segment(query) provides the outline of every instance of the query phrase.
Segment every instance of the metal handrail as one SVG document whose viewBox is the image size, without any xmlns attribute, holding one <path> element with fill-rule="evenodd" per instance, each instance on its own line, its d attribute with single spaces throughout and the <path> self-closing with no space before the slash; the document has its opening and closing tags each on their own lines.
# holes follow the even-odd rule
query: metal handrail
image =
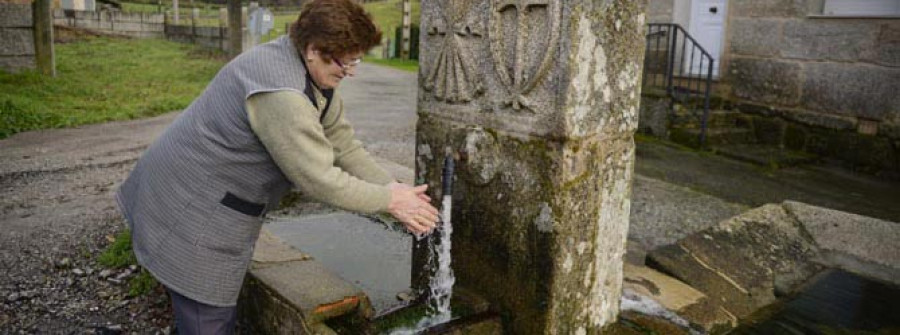
<svg viewBox="0 0 900 335">
<path fill-rule="evenodd" d="M 657 87 L 664 88 L 667 94 L 672 100 L 672 106 L 677 101 L 685 102 L 700 98 L 703 102 L 702 114 L 699 116 L 701 125 L 699 141 L 701 147 L 705 146 L 706 139 L 713 71 L 715 61 L 711 54 L 704 48 L 680 25 L 672 23 L 653 23 L 648 25 L 643 80 L 645 87 Z"/>
</svg>

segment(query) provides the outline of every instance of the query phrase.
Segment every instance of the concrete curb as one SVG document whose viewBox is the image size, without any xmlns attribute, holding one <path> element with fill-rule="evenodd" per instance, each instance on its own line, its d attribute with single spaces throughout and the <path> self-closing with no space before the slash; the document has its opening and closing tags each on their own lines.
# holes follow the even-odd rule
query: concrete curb
<svg viewBox="0 0 900 335">
<path fill-rule="evenodd" d="M 313 258 L 286 244 L 263 227 L 256 245 L 252 264 L 245 279 L 238 303 L 238 317 L 244 330 L 250 333 L 281 334 L 318 334 L 327 333 L 331 331 L 323 322 L 334 317 L 351 315 L 349 316 L 370 319 L 374 314 L 374 310 L 362 290 L 331 272 Z"/>
</svg>

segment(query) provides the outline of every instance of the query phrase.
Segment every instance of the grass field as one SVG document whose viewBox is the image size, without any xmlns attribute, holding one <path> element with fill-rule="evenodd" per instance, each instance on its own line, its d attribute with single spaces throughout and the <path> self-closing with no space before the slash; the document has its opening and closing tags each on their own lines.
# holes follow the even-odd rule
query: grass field
<svg viewBox="0 0 900 335">
<path fill-rule="evenodd" d="M 0 139 L 22 131 L 73 126 L 85 124 L 152 116 L 186 107 L 203 89 L 225 62 L 223 58 L 187 45 L 155 39 L 139 40 L 86 37 L 71 43 L 55 45 L 58 77 L 46 78 L 32 72 L 11 74 L 0 71 Z M 400 0 L 389 0 L 365 5 L 387 37 L 401 22 Z M 413 72 L 419 70 L 417 61 L 387 60 L 378 59 L 379 50 L 375 50 L 365 61 Z M 273 31 L 263 39 L 268 40 L 285 33 L 285 25 L 295 20 L 299 13 L 278 13 Z M 154 12 L 158 9 L 155 4 L 123 3 L 126 10 Z M 413 22 L 418 23 L 419 2 L 413 0 Z M 206 14 L 217 9 L 209 5 Z"/>
<path fill-rule="evenodd" d="M 392 67 L 406 71 L 413 72 L 418 72 L 418 61 L 414 60 L 391 59 L 367 58 L 363 61 L 370 63 L 382 65 Z"/>
<path fill-rule="evenodd" d="M 393 38 L 393 33 L 396 28 L 402 25 L 402 0 L 387 0 L 378 2 L 371 2 L 364 4 L 365 9 L 372 14 L 379 28 L 383 31 L 386 36 Z M 411 19 L 413 24 L 419 25 L 420 1 L 411 1 L 412 8 Z"/>
<path fill-rule="evenodd" d="M 0 139 L 18 132 L 39 129 L 71 126 L 108 121 L 147 117 L 184 108 L 200 93 L 224 63 L 224 59 L 206 51 L 200 51 L 192 46 L 155 39 L 135 40 L 86 37 L 75 42 L 56 45 L 57 78 L 44 77 L 32 72 L 11 74 L 0 71 Z"/>
</svg>

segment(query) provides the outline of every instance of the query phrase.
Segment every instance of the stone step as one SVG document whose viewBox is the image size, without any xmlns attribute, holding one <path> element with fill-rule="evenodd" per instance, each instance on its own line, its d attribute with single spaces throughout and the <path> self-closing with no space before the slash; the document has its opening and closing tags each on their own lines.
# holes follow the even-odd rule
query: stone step
<svg viewBox="0 0 900 335">
<path fill-rule="evenodd" d="M 727 110 L 711 110 L 709 113 L 707 123 L 708 128 L 749 128 L 751 124 L 751 120 L 749 116 L 739 112 Z M 699 129 L 701 124 L 703 110 L 695 110 L 679 109 L 671 114 L 670 121 L 671 127 L 684 128 L 690 128 Z"/>
<path fill-rule="evenodd" d="M 819 159 L 816 155 L 800 151 L 796 151 L 775 146 L 767 145 L 741 144 L 725 144 L 721 145 L 711 146 L 710 149 L 717 154 L 727 157 L 760 165 L 773 168 L 781 168 L 801 165 L 815 162 Z"/>
<path fill-rule="evenodd" d="M 706 146 L 712 146 L 730 144 L 748 144 L 755 142 L 755 135 L 752 129 L 742 128 L 708 128 L 706 135 Z M 678 128 L 672 128 L 669 135 L 670 139 L 674 142 L 691 147 L 698 148 L 699 144 L 700 129 Z"/>
</svg>

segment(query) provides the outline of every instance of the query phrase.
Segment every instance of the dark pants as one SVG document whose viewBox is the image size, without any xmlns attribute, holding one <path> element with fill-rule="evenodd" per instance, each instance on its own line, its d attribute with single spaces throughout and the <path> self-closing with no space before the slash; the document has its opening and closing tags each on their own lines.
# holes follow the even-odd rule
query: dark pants
<svg viewBox="0 0 900 335">
<path fill-rule="evenodd" d="M 229 335 L 234 334 L 235 330 L 236 316 L 236 306 L 228 307 L 219 307 L 208 305 L 195 301 L 180 294 L 172 290 L 167 289 L 171 297 L 175 318 L 177 334 L 182 335 Z"/>
</svg>

